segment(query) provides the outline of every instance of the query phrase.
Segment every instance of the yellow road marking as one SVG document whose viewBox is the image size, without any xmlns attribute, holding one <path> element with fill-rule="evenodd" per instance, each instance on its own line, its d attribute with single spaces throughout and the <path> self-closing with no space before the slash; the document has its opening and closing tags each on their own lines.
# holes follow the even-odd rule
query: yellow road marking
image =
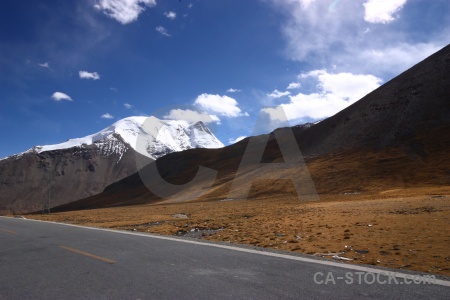
<svg viewBox="0 0 450 300">
<path fill-rule="evenodd" d="M 12 234 L 16 234 L 18 233 L 10 230 L 0 228 L 0 232 L 1 231 L 7 232 Z"/>
<path fill-rule="evenodd" d="M 103 261 L 109 263 L 115 263 L 116 261 L 106 258 L 99 256 L 86 252 L 68 247 L 60 245 L 59 247 L 76 253 L 89 257 Z"/>
</svg>

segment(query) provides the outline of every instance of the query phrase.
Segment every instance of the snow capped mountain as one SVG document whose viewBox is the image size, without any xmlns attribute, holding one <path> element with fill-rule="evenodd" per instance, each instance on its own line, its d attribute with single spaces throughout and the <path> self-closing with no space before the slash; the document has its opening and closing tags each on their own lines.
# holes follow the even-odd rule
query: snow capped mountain
<svg viewBox="0 0 450 300">
<path fill-rule="evenodd" d="M 66 149 L 74 147 L 84 147 L 93 145 L 99 149 L 101 154 L 106 155 L 113 153 L 122 155 L 126 149 L 127 145 L 142 154 L 153 159 L 156 159 L 166 154 L 177 151 L 181 151 L 193 148 L 220 148 L 224 146 L 202 122 L 191 123 L 181 120 L 160 120 L 154 117 L 137 117 L 135 116 L 122 119 L 97 133 L 80 138 L 70 139 L 68 141 L 58 144 L 33 147 L 24 153 L 34 152 L 39 153 L 48 151 Z"/>
<path fill-rule="evenodd" d="M 190 123 L 178 120 L 160 120 L 154 117 L 130 117 L 118 121 L 110 126 L 94 134 L 79 138 L 71 139 L 63 143 L 53 145 L 37 146 L 26 151 L 0 160 L 0 214 L 6 212 L 26 212 L 41 211 L 100 193 L 109 185 L 135 173 L 150 161 L 135 154 L 139 153 L 153 160 L 172 152 L 182 151 L 193 148 L 219 148 L 224 146 L 202 122 Z"/>
</svg>

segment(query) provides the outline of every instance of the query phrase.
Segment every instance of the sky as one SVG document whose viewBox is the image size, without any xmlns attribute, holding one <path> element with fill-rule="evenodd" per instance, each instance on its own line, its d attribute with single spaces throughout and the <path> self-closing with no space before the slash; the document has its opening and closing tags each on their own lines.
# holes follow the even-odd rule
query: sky
<svg viewBox="0 0 450 300">
<path fill-rule="evenodd" d="M 37 145 L 54 144 L 95 133 L 125 117 L 153 115 L 161 119 L 203 120 L 226 146 L 246 136 L 267 132 L 285 124 L 283 117 L 287 116 L 290 125 L 319 121 L 333 115 L 428 56 L 450 43 L 450 0 L 163 0 L 89 0 L 67 1 L 3 0 L 0 12 L 0 158 L 19 153 Z"/>
</svg>

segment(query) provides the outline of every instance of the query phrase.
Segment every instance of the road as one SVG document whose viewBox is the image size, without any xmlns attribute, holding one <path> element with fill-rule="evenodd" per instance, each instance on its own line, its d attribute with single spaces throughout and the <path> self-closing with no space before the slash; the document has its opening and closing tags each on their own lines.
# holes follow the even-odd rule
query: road
<svg viewBox="0 0 450 300">
<path fill-rule="evenodd" d="M 403 273 L 391 278 L 384 275 L 388 271 L 325 260 L 317 260 L 310 257 L 263 251 L 212 243 L 197 242 L 192 240 L 91 228 L 46 222 L 0 217 L 0 299 L 289 299 L 450 299 L 450 281 L 436 279 L 433 284 L 414 284 L 412 280 L 421 281 L 419 277 Z"/>
</svg>

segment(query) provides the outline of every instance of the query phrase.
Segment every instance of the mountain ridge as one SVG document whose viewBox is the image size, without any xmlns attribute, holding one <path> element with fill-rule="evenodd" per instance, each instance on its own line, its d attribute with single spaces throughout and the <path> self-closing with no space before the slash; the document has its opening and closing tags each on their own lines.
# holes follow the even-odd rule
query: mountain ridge
<svg viewBox="0 0 450 300">
<path fill-rule="evenodd" d="M 39 153 L 48 151 L 59 150 L 95 144 L 111 136 L 117 135 L 121 137 L 123 143 L 129 144 L 136 151 L 136 144 L 138 136 L 142 139 L 148 139 L 150 137 L 155 140 L 158 139 L 157 135 L 162 131 L 166 131 L 166 127 L 175 127 L 183 129 L 185 132 L 190 133 L 198 129 L 205 131 L 211 138 L 209 141 L 204 139 L 199 139 L 194 136 L 188 135 L 191 142 L 190 147 L 185 145 L 175 145 L 172 151 L 181 151 L 189 148 L 204 147 L 214 147 L 219 148 L 224 146 L 205 125 L 201 121 L 189 123 L 181 120 L 160 120 L 152 116 L 147 117 L 143 116 L 132 116 L 120 120 L 98 132 L 81 138 L 74 138 L 61 143 L 48 145 L 41 145 L 35 146 L 23 152 L 0 159 L 2 160 L 23 155 L 29 153 Z M 143 124 L 147 127 L 154 126 L 158 128 L 158 132 L 148 132 Z M 159 156 L 153 157 L 152 153 L 141 153 L 155 159 Z M 159 141 L 163 143 L 174 145 L 174 143 L 167 143 L 167 141 Z"/>
<path fill-rule="evenodd" d="M 367 95 L 360 100 L 333 116 L 305 129 L 304 127 L 281 128 L 277 131 L 292 130 L 304 157 L 311 172 L 311 176 L 319 193 L 347 193 L 374 192 L 389 188 L 401 188 L 428 185 L 450 185 L 450 159 L 447 154 L 450 147 L 449 135 L 445 134 L 450 128 L 450 44 Z M 170 154 L 155 161 L 163 179 L 174 184 L 182 184 L 190 181 L 196 174 L 200 165 L 219 171 L 217 177 L 213 184 L 212 188 L 193 200 L 221 200 L 226 199 L 237 170 L 249 141 L 249 137 L 237 143 L 220 149 L 209 150 L 205 149 L 191 150 Z M 184 198 L 182 193 L 169 200 L 159 198 L 146 188 L 139 174 L 134 174 L 107 187 L 103 193 L 76 202 L 57 209 L 67 210 L 150 203 L 161 201 L 177 202 Z M 291 182 L 281 180 L 285 174 L 275 172 L 271 174 L 266 172 L 253 185 L 249 198 L 268 197 L 285 197 L 296 196 Z M 273 133 L 270 133 L 263 157 L 264 162 L 280 162 L 282 158 Z M 298 177 L 301 173 L 299 169 L 292 168 L 287 170 Z M 255 179 L 249 173 L 240 175 L 246 180 L 251 181 Z M 197 185 L 198 191 L 205 188 L 201 185 Z"/>
<path fill-rule="evenodd" d="M 129 117 L 118 121 L 106 128 L 94 134 L 81 138 L 71 139 L 63 143 L 52 145 L 36 146 L 24 152 L 0 160 L 0 213 L 14 212 L 19 213 L 48 209 L 102 192 L 106 186 L 136 172 L 140 167 L 138 163 L 140 157 L 145 157 L 145 161 L 153 160 L 172 152 L 201 147 L 219 148 L 224 146 L 202 122 L 190 122 L 175 120 L 160 120 L 154 117 Z"/>
</svg>

